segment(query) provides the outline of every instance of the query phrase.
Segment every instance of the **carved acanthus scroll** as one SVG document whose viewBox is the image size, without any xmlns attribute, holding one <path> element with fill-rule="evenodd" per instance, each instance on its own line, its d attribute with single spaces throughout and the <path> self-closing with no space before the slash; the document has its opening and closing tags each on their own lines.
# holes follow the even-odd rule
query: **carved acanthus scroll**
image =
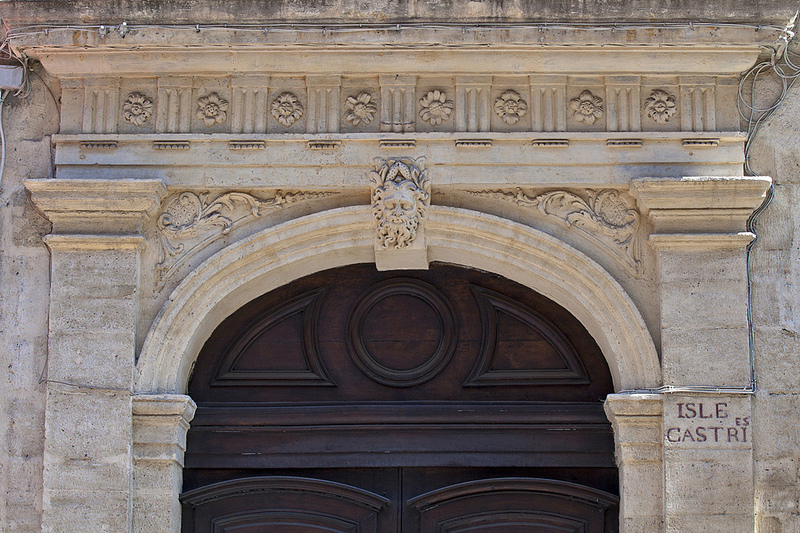
<svg viewBox="0 0 800 533">
<path fill-rule="evenodd" d="M 512 191 L 496 190 L 470 191 L 473 195 L 491 198 L 537 208 L 542 215 L 556 218 L 568 227 L 576 229 L 592 240 L 606 247 L 616 255 L 634 275 L 640 275 L 642 269 L 641 252 L 638 240 L 640 221 L 640 215 L 634 206 L 634 200 L 628 195 L 612 189 L 590 190 L 575 192 L 561 190 L 549 191 L 533 194 L 527 194 L 519 187 Z"/>
<path fill-rule="evenodd" d="M 207 192 L 198 194 L 188 191 L 169 197 L 163 204 L 162 212 L 157 221 L 160 245 L 159 261 L 156 266 L 157 281 L 160 287 L 182 264 L 206 245 L 228 234 L 234 226 L 264 215 L 268 211 L 279 209 L 289 204 L 304 200 L 318 198 L 335 194 L 329 192 L 277 191 L 272 198 L 261 199 L 244 192 L 229 192 L 213 197 Z"/>
</svg>

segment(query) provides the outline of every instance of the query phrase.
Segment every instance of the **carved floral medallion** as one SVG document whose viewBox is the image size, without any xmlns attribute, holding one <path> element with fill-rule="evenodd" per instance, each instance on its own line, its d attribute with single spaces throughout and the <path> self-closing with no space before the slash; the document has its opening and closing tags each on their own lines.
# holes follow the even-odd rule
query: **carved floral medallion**
<svg viewBox="0 0 800 533">
<path fill-rule="evenodd" d="M 154 105 L 152 99 L 138 92 L 129 93 L 127 100 L 123 105 L 123 118 L 136 126 L 143 126 L 151 117 Z"/>
<path fill-rule="evenodd" d="M 227 118 L 227 111 L 229 107 L 229 102 L 221 97 L 216 93 L 212 93 L 204 97 L 199 98 L 197 102 L 199 108 L 196 114 L 197 118 L 203 121 L 204 125 L 208 127 L 225 122 Z"/>
<path fill-rule="evenodd" d="M 591 125 L 595 123 L 597 119 L 601 118 L 604 112 L 603 107 L 603 99 L 593 94 L 589 90 L 585 90 L 576 98 L 570 100 L 570 108 L 572 109 L 574 118 L 579 122 Z"/>
<path fill-rule="evenodd" d="M 435 90 L 428 92 L 426 96 L 419 100 L 421 108 L 419 114 L 423 121 L 427 122 L 433 126 L 438 125 L 445 121 L 449 120 L 454 108 L 454 104 L 452 100 L 448 100 L 444 91 Z"/>
<path fill-rule="evenodd" d="M 261 199 L 245 192 L 229 192 L 212 197 L 208 192 L 198 194 L 188 191 L 168 197 L 163 204 L 162 211 L 157 221 L 160 245 L 159 261 L 156 266 L 159 286 L 163 286 L 164 282 L 187 260 L 205 246 L 229 233 L 234 226 L 264 215 L 268 211 L 278 209 L 299 201 L 327 196 L 334 193 L 322 192 L 288 191 L 276 191 L 273 197 Z"/>
<path fill-rule="evenodd" d="M 527 104 L 516 91 L 511 90 L 507 90 L 500 95 L 494 102 L 494 111 L 506 124 L 513 125 L 517 123 L 521 117 L 525 115 L 528 109 Z"/>
<path fill-rule="evenodd" d="M 277 97 L 272 103 L 271 108 L 271 114 L 280 124 L 287 128 L 291 126 L 303 116 L 304 109 L 298 98 L 292 93 L 288 92 L 284 92 Z"/>
<path fill-rule="evenodd" d="M 372 98 L 370 94 L 366 92 L 362 92 L 357 97 L 349 96 L 345 104 L 345 119 L 354 126 L 359 126 L 360 124 L 367 125 L 371 123 L 377 110 L 376 105 L 372 102 Z"/>
<path fill-rule="evenodd" d="M 536 207 L 541 215 L 555 218 L 568 227 L 576 229 L 620 258 L 628 269 L 637 276 L 641 274 L 642 264 L 640 247 L 638 241 L 640 222 L 640 213 L 635 209 L 633 197 L 612 189 L 577 191 L 554 190 L 533 194 L 527 194 L 519 187 L 513 191 L 495 190 L 474 191 L 470 194 L 511 202 L 521 206 Z"/>
<path fill-rule="evenodd" d="M 430 202 L 430 183 L 425 166 L 425 158 L 394 158 L 384 159 L 376 158 L 376 170 L 370 173 L 372 192 L 372 212 L 377 224 L 377 241 L 382 249 L 400 249 L 408 247 L 414 241 L 419 226 L 425 215 L 425 211 Z"/>
<path fill-rule="evenodd" d="M 668 93 L 662 90 L 653 90 L 645 103 L 645 108 L 648 116 L 659 124 L 667 124 L 671 118 L 676 112 L 675 96 Z"/>
</svg>

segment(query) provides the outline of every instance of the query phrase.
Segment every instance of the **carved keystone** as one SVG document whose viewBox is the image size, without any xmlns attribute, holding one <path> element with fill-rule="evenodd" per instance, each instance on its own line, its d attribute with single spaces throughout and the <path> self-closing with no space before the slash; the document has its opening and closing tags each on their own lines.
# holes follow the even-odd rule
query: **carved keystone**
<svg viewBox="0 0 800 533">
<path fill-rule="evenodd" d="M 379 270 L 406 269 L 428 269 L 428 263 L 424 229 L 425 212 L 430 203 L 430 183 L 425 166 L 425 158 L 396 157 L 387 159 L 375 158 L 375 171 L 370 172 L 372 211 L 375 223 L 376 238 L 375 243 L 376 265 Z"/>
</svg>

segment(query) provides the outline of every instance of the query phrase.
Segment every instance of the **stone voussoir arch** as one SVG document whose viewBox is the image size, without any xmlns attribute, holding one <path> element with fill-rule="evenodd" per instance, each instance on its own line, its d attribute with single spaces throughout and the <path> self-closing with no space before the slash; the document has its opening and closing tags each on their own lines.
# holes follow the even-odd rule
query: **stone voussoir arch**
<svg viewBox="0 0 800 533">
<path fill-rule="evenodd" d="M 369 206 L 355 206 L 329 210 L 305 216 L 261 231 L 221 250 L 192 271 L 176 288 L 152 324 L 138 359 L 135 385 L 137 394 L 185 394 L 193 364 L 204 342 L 222 320 L 253 298 L 301 277 L 319 271 L 355 263 L 374 262 L 372 215 Z M 661 373 L 656 349 L 642 316 L 629 296 L 614 278 L 592 259 L 565 243 L 536 229 L 489 214 L 451 207 L 431 206 L 426 213 L 426 235 L 429 259 L 480 269 L 498 274 L 534 289 L 563 306 L 579 319 L 598 343 L 608 363 L 616 390 L 656 387 L 661 384 Z"/>
</svg>

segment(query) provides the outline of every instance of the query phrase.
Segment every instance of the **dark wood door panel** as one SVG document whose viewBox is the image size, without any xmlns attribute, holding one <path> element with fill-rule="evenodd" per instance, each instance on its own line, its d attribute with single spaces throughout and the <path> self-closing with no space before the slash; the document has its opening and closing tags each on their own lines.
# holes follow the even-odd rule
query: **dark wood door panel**
<svg viewBox="0 0 800 533">
<path fill-rule="evenodd" d="M 536 533 L 608 533 L 616 530 L 615 520 L 607 515 L 615 515 L 618 500 L 615 496 L 599 490 L 569 482 L 537 478 L 511 477 L 483 479 L 450 485 L 407 499 L 404 524 L 406 531 L 418 533 L 468 532 L 473 533 L 517 532 Z M 415 485 L 407 481 L 405 493 L 414 492 Z"/>
<path fill-rule="evenodd" d="M 387 468 L 381 469 L 313 469 L 260 471 L 274 474 L 235 478 L 239 475 L 253 474 L 254 470 L 188 470 L 187 483 L 203 485 L 184 493 L 184 532 L 247 533 L 274 531 L 285 533 L 325 531 L 355 531 L 385 533 L 482 532 L 488 533 L 514 531 L 549 533 L 569 531 L 585 533 L 616 532 L 617 497 L 602 489 L 615 490 L 615 469 L 540 469 Z M 573 479 L 584 479 L 596 485 L 592 487 L 575 483 Z M 555 475 L 561 479 L 540 478 L 526 475 Z M 233 477 L 230 481 L 212 482 Z"/>
<path fill-rule="evenodd" d="M 391 533 L 446 532 L 616 532 L 617 483 L 612 432 L 601 403 L 614 387 L 600 348 L 579 322 L 560 306 L 525 287 L 492 274 L 436 263 L 428 271 L 378 272 L 373 265 L 352 265 L 308 276 L 256 298 L 226 319 L 211 335 L 198 357 L 188 392 L 199 405 L 187 437 L 184 477 L 184 532 L 244 533 L 357 532 Z"/>
<path fill-rule="evenodd" d="M 480 401 L 601 401 L 612 389 L 611 377 L 599 348 L 579 322 L 566 310 L 534 291 L 498 276 L 444 264 L 432 264 L 429 271 L 378 272 L 373 265 L 353 265 L 308 276 L 253 300 L 224 321 L 209 338 L 197 361 L 188 391 L 200 407 L 209 402 L 347 402 L 370 401 L 403 402 L 439 400 Z"/>
<path fill-rule="evenodd" d="M 427 423 L 421 423 L 413 417 L 388 416 L 383 424 L 359 423 L 357 418 L 350 423 L 345 420 L 326 422 L 317 417 L 312 424 L 303 424 L 310 416 L 298 416 L 297 425 L 291 425 L 276 420 L 276 424 L 240 425 L 199 425 L 194 427 L 189 435 L 185 464 L 190 467 L 229 468 L 288 468 L 296 464 L 300 456 L 320 467 L 448 466 L 540 466 L 613 467 L 613 435 L 598 404 L 594 413 L 577 413 L 559 420 L 554 416 L 541 417 L 538 421 L 532 416 L 514 415 L 503 417 L 489 411 L 481 424 L 479 415 L 459 417 L 457 412 L 449 421 L 427 415 Z M 376 420 L 365 414 L 361 420 Z"/>
<path fill-rule="evenodd" d="M 359 532 L 374 533 L 397 530 L 396 492 L 391 491 L 397 484 L 388 482 L 391 499 L 358 487 L 342 483 L 306 477 L 288 476 L 257 476 L 223 481 L 186 492 L 181 497 L 184 508 L 182 529 L 186 533 L 260 533 L 276 531 L 282 533 L 338 532 L 345 533 Z"/>
</svg>

